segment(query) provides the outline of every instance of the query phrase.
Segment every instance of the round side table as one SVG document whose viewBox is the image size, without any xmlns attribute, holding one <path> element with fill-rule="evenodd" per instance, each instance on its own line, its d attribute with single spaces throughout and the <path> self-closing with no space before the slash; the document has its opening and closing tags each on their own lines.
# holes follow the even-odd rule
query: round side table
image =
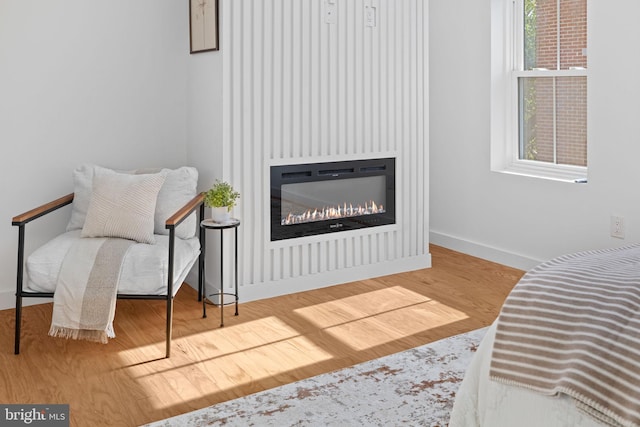
<svg viewBox="0 0 640 427">
<path fill-rule="evenodd" d="M 224 326 L 224 322 L 223 309 L 225 305 L 235 304 L 235 315 L 238 316 L 238 228 L 241 221 L 235 218 L 231 218 L 230 220 L 223 223 L 216 222 L 211 219 L 202 220 L 199 226 L 206 230 L 220 230 L 220 288 L 218 293 L 219 303 L 217 304 L 210 301 L 211 304 L 220 306 L 221 321 L 220 326 Z M 234 293 L 223 292 L 224 284 L 224 231 L 229 229 L 234 229 L 235 240 L 234 251 L 234 264 L 235 268 L 234 283 Z M 206 311 L 207 298 L 206 291 L 206 279 L 203 282 L 203 318 L 207 318 Z M 224 303 L 224 295 L 233 297 L 233 301 Z M 206 254 L 206 237 L 203 241 L 201 250 Z M 203 266 L 203 277 L 207 278 L 205 274 L 205 269 Z"/>
</svg>

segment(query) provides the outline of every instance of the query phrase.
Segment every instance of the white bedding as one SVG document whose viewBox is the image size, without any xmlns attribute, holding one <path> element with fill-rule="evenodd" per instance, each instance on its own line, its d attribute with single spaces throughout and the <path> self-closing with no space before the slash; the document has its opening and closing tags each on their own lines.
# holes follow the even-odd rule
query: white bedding
<svg viewBox="0 0 640 427">
<path fill-rule="evenodd" d="M 118 292 L 124 294 L 137 294 L 166 295 L 168 268 L 168 252 L 169 236 L 155 234 L 156 244 L 152 245 L 139 243 L 133 244 L 123 262 L 122 273 L 119 283 Z M 60 235 L 33 252 L 28 258 L 26 268 L 28 279 L 25 291 L 40 292 L 54 292 L 63 260 L 74 240 L 79 239 L 81 230 L 73 230 Z M 198 239 L 194 237 L 190 239 L 175 239 L 174 277 L 174 283 L 173 294 L 177 292 L 189 271 L 197 259 L 200 252 Z"/>
<path fill-rule="evenodd" d="M 600 427 L 603 425 L 577 409 L 571 399 L 563 395 L 556 397 L 548 397 L 523 388 L 501 384 L 489 379 L 489 369 L 495 334 L 496 321 L 487 332 L 465 375 L 465 377 L 457 394 L 450 420 L 450 427 L 568 427 L 576 426 L 585 427 Z"/>
</svg>

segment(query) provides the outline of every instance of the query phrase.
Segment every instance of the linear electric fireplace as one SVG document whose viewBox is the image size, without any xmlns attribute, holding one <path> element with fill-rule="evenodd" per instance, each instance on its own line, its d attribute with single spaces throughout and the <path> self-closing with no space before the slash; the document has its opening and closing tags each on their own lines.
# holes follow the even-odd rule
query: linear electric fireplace
<svg viewBox="0 0 640 427">
<path fill-rule="evenodd" d="M 313 235 L 385 225 L 395 224 L 395 158 L 390 158 L 276 166 L 271 166 L 271 240 L 273 241 Z"/>
</svg>

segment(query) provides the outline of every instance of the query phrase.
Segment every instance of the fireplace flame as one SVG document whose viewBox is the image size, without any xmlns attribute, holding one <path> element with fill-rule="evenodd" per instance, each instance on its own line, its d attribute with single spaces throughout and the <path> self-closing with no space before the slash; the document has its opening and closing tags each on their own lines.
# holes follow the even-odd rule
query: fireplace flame
<svg viewBox="0 0 640 427">
<path fill-rule="evenodd" d="M 288 225 L 344 218 L 381 213 L 386 213 L 383 204 L 377 204 L 373 201 L 369 201 L 361 205 L 353 206 L 352 203 L 325 207 L 306 210 L 300 213 L 290 212 L 281 220 L 281 225 Z"/>
</svg>

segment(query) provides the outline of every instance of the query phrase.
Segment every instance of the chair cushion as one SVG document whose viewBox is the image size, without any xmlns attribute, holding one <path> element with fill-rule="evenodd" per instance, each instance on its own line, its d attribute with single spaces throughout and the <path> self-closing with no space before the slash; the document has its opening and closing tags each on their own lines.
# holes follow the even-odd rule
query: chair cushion
<svg viewBox="0 0 640 427">
<path fill-rule="evenodd" d="M 154 219 L 154 234 L 168 235 L 169 231 L 165 227 L 165 221 L 197 194 L 198 169 L 186 166 L 176 169 L 143 169 L 128 171 L 119 170 L 115 172 L 134 174 L 144 174 L 162 172 L 167 175 L 158 195 Z M 67 231 L 83 229 L 92 192 L 94 174 L 99 170 L 111 170 L 97 165 L 85 164 L 78 167 L 73 171 L 74 191 L 74 196 L 70 221 L 67 226 Z M 195 236 L 197 229 L 197 217 L 194 212 L 176 228 L 176 236 L 185 239 Z"/>
<path fill-rule="evenodd" d="M 143 243 L 154 244 L 154 216 L 158 194 L 166 176 L 162 173 L 156 174 L 135 175 L 118 173 L 110 170 L 101 169 L 96 171 L 93 181 L 93 189 L 83 228 L 81 233 L 81 237 L 117 237 Z"/>
<path fill-rule="evenodd" d="M 167 295 L 167 290 L 169 237 L 164 235 L 155 235 L 156 245 L 135 243 L 127 253 L 123 262 L 118 292 L 124 294 L 149 295 Z M 72 230 L 56 237 L 33 252 L 27 259 L 26 270 L 28 279 L 25 291 L 42 292 L 54 292 L 62 263 L 74 240 L 81 239 L 80 230 Z M 174 268 L 174 296 L 200 254 L 200 246 L 197 238 L 189 239 L 175 239 Z"/>
</svg>

